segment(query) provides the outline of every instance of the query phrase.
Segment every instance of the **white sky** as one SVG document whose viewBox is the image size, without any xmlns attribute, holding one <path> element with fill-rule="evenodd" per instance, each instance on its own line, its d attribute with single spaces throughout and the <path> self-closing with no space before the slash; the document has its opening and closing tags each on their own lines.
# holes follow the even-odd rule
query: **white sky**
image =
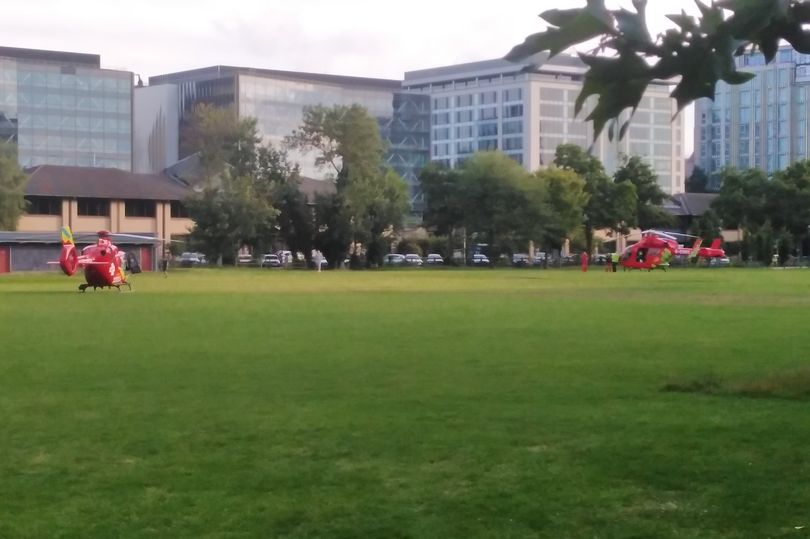
<svg viewBox="0 0 810 539">
<path fill-rule="evenodd" d="M 5 0 L 0 45 L 101 54 L 102 67 L 134 71 L 146 79 L 153 75 L 219 64 L 262 68 L 402 79 L 404 71 L 500 57 L 529 35 L 544 28 L 537 15 L 546 9 L 580 7 L 586 0 L 504 0 L 500 2 L 471 0 L 128 0 Z M 649 0 L 648 18 L 655 33 L 673 25 L 663 15 L 681 11 L 698 12 L 692 0 Z M 620 5 L 632 8 L 629 0 L 608 0 L 608 7 Z"/>
</svg>

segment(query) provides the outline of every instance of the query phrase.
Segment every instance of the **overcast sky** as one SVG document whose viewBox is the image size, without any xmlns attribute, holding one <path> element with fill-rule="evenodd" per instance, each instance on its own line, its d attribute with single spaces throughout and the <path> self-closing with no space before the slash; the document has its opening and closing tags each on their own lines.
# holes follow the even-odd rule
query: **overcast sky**
<svg viewBox="0 0 810 539">
<path fill-rule="evenodd" d="M 537 15 L 545 9 L 583 6 L 584 0 L 307 0 L 5 0 L 0 45 L 101 54 L 102 67 L 134 71 L 146 81 L 149 76 L 217 64 L 300 71 L 401 79 L 405 71 L 499 57 L 530 34 L 544 28 Z M 698 11 L 691 0 L 649 0 L 648 20 L 656 33 L 672 25 L 663 15 L 684 9 L 691 13 Z M 632 5 L 630 1 L 608 1 L 609 7 Z"/>
</svg>

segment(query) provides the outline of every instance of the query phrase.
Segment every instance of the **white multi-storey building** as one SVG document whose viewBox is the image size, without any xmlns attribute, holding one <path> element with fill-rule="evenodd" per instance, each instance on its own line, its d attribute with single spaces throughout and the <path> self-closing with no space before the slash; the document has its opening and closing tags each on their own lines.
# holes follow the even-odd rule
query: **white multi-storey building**
<svg viewBox="0 0 810 539">
<path fill-rule="evenodd" d="M 431 95 L 431 159 L 454 167 L 476 151 L 500 150 L 531 171 L 552 164 L 557 145 L 572 142 L 588 149 L 593 141 L 593 125 L 584 120 L 594 103 L 593 97 L 578 117 L 574 116 L 575 101 L 581 89 L 586 66 L 576 57 L 561 55 L 548 60 L 546 55 L 537 55 L 525 63 L 518 64 L 499 59 L 407 72 L 402 87 L 409 92 L 422 92 Z M 592 151 L 604 164 L 608 172 L 614 172 L 624 155 L 640 155 L 653 167 L 665 192 L 672 194 L 684 191 L 683 119 L 679 116 L 671 120 L 676 111 L 675 101 L 669 97 L 670 86 L 662 81 L 649 85 L 625 137 L 620 141 L 609 142 L 606 131 L 596 141 Z"/>
</svg>

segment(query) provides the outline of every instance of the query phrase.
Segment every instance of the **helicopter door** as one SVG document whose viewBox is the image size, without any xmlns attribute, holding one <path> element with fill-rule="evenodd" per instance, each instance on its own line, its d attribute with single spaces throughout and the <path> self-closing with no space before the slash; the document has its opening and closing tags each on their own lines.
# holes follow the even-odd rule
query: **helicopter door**
<svg viewBox="0 0 810 539">
<path fill-rule="evenodd" d="M 647 253 L 647 248 L 639 248 L 637 251 L 636 257 L 636 261 L 639 263 L 644 263 L 646 259 Z"/>
<path fill-rule="evenodd" d="M 132 252 L 126 252 L 126 258 L 127 268 L 129 272 L 134 274 L 141 273 L 141 268 L 138 260 Z"/>
</svg>

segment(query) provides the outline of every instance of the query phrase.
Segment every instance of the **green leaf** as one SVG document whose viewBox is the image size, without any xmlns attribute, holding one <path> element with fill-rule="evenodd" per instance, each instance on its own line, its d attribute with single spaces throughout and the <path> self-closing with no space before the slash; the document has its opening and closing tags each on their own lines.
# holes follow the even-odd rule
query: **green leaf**
<svg viewBox="0 0 810 539">
<path fill-rule="evenodd" d="M 701 0 L 694 0 L 701 12 L 700 30 L 705 33 L 712 34 L 716 32 L 724 20 L 722 9 L 718 5 L 709 6 L 705 5 Z"/>
<path fill-rule="evenodd" d="M 642 45 L 647 45 L 652 44 L 652 40 L 646 25 L 644 12 L 633 13 L 624 9 L 620 9 L 614 13 L 619 31 L 623 34 L 631 44 Z"/>
<path fill-rule="evenodd" d="M 698 30 L 698 26 L 696 21 L 693 17 L 686 14 L 684 10 L 680 14 L 676 14 L 666 15 L 666 17 L 672 21 L 680 27 L 683 32 Z"/>
<path fill-rule="evenodd" d="M 599 36 L 613 30 L 613 21 L 611 13 L 604 7 L 604 0 L 589 0 L 587 7 L 583 8 L 566 10 L 550 10 L 540 15 L 557 28 L 550 28 L 545 31 L 528 36 L 523 43 L 513 48 L 505 57 L 508 61 L 520 61 L 539 52 L 548 51 L 550 56 L 554 56 L 576 44 Z"/>
</svg>

